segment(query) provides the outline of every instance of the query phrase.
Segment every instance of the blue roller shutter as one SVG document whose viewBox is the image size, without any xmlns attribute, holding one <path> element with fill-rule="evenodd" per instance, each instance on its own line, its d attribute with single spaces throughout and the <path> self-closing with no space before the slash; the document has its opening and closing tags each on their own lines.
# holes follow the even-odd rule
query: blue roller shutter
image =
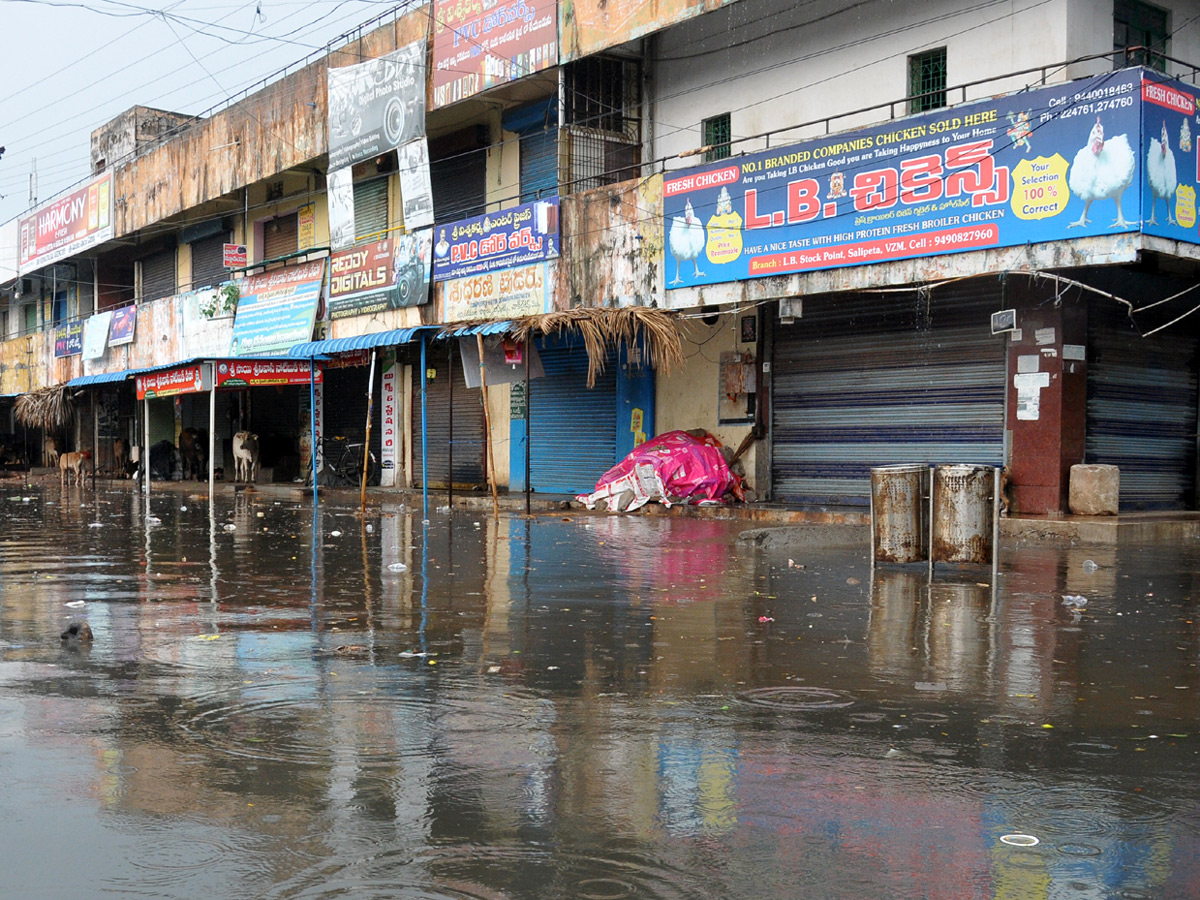
<svg viewBox="0 0 1200 900">
<path fill-rule="evenodd" d="M 588 358 L 581 339 L 575 337 L 574 342 L 546 342 L 538 348 L 546 375 L 531 382 L 529 406 L 530 450 L 530 482 L 533 490 L 545 493 L 591 493 L 599 477 L 616 463 L 617 391 L 617 367 L 611 361 L 590 391 L 586 386 Z"/>
<path fill-rule="evenodd" d="M 558 195 L 558 124 L 557 105 L 551 100 L 546 100 L 522 108 L 506 115 L 503 121 L 504 129 L 519 135 L 519 170 L 521 203 Z"/>
</svg>

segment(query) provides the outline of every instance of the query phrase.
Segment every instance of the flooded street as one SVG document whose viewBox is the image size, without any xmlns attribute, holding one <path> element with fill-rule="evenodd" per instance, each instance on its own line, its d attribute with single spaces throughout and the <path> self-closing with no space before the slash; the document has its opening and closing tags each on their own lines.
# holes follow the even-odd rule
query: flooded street
<svg viewBox="0 0 1200 900">
<path fill-rule="evenodd" d="M 1193 543 L 1056 549 L 1005 544 L 998 586 L 987 569 L 940 570 L 930 587 L 923 566 L 870 570 L 867 548 L 761 550 L 736 541 L 746 522 L 566 513 L 526 518 L 465 511 L 420 513 L 388 500 L 359 519 L 354 508 L 263 491 L 216 499 L 166 491 L 146 500 L 127 490 L 67 490 L 0 486 L 0 844 L 5 898 L 526 898 L 932 898 L 1190 900 L 1200 896 L 1199 550 Z M 90 623 L 92 642 L 59 638 L 71 621 Z"/>
</svg>

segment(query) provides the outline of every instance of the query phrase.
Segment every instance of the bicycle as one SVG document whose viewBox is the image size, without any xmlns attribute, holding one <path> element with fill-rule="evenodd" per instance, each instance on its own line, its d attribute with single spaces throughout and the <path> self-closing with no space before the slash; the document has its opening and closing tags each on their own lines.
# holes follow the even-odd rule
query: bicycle
<svg viewBox="0 0 1200 900">
<path fill-rule="evenodd" d="M 324 464 L 320 471 L 321 483 L 327 486 L 338 487 L 357 487 L 361 485 L 363 470 L 363 442 L 350 442 L 345 436 L 334 436 L 321 441 Z M 367 484 L 378 484 L 379 464 L 374 452 L 370 452 L 367 457 Z M 311 485 L 311 469 L 305 476 L 305 483 Z"/>
</svg>

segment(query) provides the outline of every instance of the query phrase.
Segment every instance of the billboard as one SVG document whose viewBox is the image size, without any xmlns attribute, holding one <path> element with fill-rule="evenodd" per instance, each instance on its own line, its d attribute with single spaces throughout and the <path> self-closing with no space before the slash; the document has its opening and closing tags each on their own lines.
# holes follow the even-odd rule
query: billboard
<svg viewBox="0 0 1200 900">
<path fill-rule="evenodd" d="M 338 169 L 379 155 L 425 134 L 425 41 L 421 39 L 384 56 L 353 65 L 328 69 L 328 170 Z"/>
<path fill-rule="evenodd" d="M 531 202 L 497 212 L 440 226 L 436 229 L 437 241 L 434 246 L 433 263 L 434 279 L 441 281 L 545 260 L 559 256 L 560 245 L 558 197 Z"/>
<path fill-rule="evenodd" d="M 1146 69 L 1141 93 L 1142 105 L 1142 130 L 1145 142 L 1145 171 L 1142 215 L 1144 232 L 1169 239 L 1198 242 L 1197 214 L 1197 186 L 1200 182 L 1200 148 L 1192 132 L 1200 123 L 1196 118 L 1200 89 L 1165 79 Z"/>
<path fill-rule="evenodd" d="M 222 360 L 215 364 L 216 389 L 229 389 L 258 386 L 308 385 L 311 377 L 314 384 L 322 384 L 323 374 L 320 365 L 312 366 L 308 360 L 273 359 L 269 360 Z"/>
<path fill-rule="evenodd" d="M 190 393 L 207 392 L 211 387 L 208 365 L 192 364 L 184 366 L 136 376 L 136 391 L 138 400 L 161 398 Z"/>
<path fill-rule="evenodd" d="M 432 230 L 427 229 L 334 253 L 331 257 L 329 303 L 330 318 L 335 320 L 352 316 L 376 313 L 384 310 L 419 305 L 428 303 Z"/>
<path fill-rule="evenodd" d="M 548 313 L 550 304 L 550 281 L 549 264 L 540 263 L 450 280 L 444 283 L 444 321 L 451 322 L 501 318 L 511 318 Z"/>
<path fill-rule="evenodd" d="M 497 3 L 480 0 L 434 0 L 432 108 L 437 109 L 465 99 L 491 87 L 558 65 L 558 4 L 549 0 L 501 0 Z"/>
<path fill-rule="evenodd" d="M 560 0 L 561 43 L 561 56 L 563 63 L 580 58 L 652 33 L 701 14 L 715 10 L 736 0 Z"/>
<path fill-rule="evenodd" d="M 18 220 L 18 274 L 25 274 L 111 239 L 114 235 L 112 212 L 112 172 L 101 175 L 82 187 L 59 196 Z"/>
<path fill-rule="evenodd" d="M 236 357 L 282 355 L 293 345 L 311 340 L 325 272 L 325 259 L 250 276 L 240 282 L 241 293 L 236 309 L 231 346 L 232 355 Z"/>
<path fill-rule="evenodd" d="M 1143 141 L 1143 70 L 1134 69 L 919 115 L 881 125 L 776 148 L 663 175 L 665 285 L 669 289 L 911 258 L 1139 230 L 1150 201 L 1146 180 L 1151 137 Z M 1179 174 L 1174 203 L 1195 187 L 1195 165 Z M 1172 226 L 1172 238 L 1198 241 L 1194 220 L 1192 227 Z M 1181 112 L 1166 126 L 1173 136 L 1183 131 Z M 1156 106 L 1155 120 L 1176 115 Z M 1172 83 L 1177 94 L 1191 93 Z"/>
<path fill-rule="evenodd" d="M 111 311 L 112 315 L 107 342 L 110 347 L 123 345 L 132 343 L 134 339 L 137 315 L 137 308 L 134 304 Z"/>
<path fill-rule="evenodd" d="M 58 358 L 83 354 L 83 320 L 71 322 L 54 327 L 54 356 Z"/>
</svg>

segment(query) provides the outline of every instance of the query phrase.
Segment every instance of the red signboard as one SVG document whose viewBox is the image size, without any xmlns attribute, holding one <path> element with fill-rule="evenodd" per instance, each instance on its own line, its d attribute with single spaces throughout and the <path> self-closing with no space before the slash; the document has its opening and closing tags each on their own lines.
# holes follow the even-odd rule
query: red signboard
<svg viewBox="0 0 1200 900">
<path fill-rule="evenodd" d="M 136 376 L 136 388 L 138 400 L 153 399 L 206 391 L 210 390 L 210 382 L 207 365 L 194 364 L 177 368 Z"/>
<path fill-rule="evenodd" d="M 57 198 L 18 220 L 18 238 L 19 242 L 18 271 L 23 274 L 72 255 L 109 239 L 113 236 L 111 173 L 106 173 L 85 186 Z"/>
<path fill-rule="evenodd" d="M 224 360 L 216 363 L 216 389 L 229 389 L 258 386 L 299 385 L 308 385 L 310 378 L 310 363 L 306 360 L 273 359 L 275 360 Z M 323 379 L 321 366 L 316 366 L 312 371 L 315 384 L 321 384 Z"/>
<path fill-rule="evenodd" d="M 227 243 L 223 245 L 223 264 L 225 268 L 244 268 L 247 264 L 247 251 L 245 245 L 240 245 Z"/>
</svg>

